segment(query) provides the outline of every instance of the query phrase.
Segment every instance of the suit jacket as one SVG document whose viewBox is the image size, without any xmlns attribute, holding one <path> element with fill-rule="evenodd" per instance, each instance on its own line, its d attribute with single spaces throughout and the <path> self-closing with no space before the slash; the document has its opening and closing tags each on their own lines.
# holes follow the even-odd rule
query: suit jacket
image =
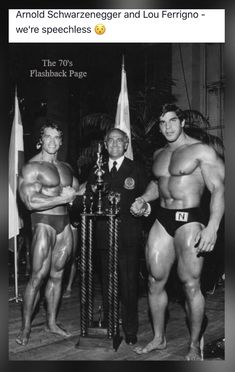
<svg viewBox="0 0 235 372">
<path fill-rule="evenodd" d="M 121 165 L 116 174 L 112 177 L 108 168 L 108 162 L 104 163 L 103 170 L 104 170 L 103 179 L 109 186 L 109 191 L 118 192 L 121 196 L 120 204 L 119 233 L 119 251 L 134 251 L 138 250 L 141 242 L 142 232 L 142 218 L 133 216 L 130 212 L 130 208 L 135 199 L 143 193 L 148 183 L 146 172 L 140 164 L 125 157 Z M 108 249 L 108 236 L 107 219 L 99 217 L 96 224 L 97 244 L 98 249 Z M 93 171 L 88 179 L 87 188 L 87 193 L 91 192 L 91 184 L 94 184 L 96 180 L 96 176 Z M 108 208 L 108 200 L 106 196 L 103 203 L 104 208 Z"/>
</svg>

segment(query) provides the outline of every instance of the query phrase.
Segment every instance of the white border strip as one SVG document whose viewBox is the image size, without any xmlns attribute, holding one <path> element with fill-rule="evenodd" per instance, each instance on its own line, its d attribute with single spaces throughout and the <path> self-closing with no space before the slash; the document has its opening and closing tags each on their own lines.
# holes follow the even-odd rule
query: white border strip
<svg viewBox="0 0 235 372">
<path fill-rule="evenodd" d="M 123 43 L 176 42 L 206 42 L 225 43 L 225 9 L 108 9 L 9 9 L 9 43 L 115 43 L 125 42 Z M 95 32 L 95 26 L 98 24 L 105 26 L 105 31 L 102 35 Z"/>
</svg>

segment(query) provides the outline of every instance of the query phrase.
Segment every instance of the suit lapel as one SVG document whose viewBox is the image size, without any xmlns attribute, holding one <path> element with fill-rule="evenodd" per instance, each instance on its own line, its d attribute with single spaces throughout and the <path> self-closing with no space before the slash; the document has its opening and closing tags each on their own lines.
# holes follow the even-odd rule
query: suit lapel
<svg viewBox="0 0 235 372">
<path fill-rule="evenodd" d="M 103 166 L 103 170 L 105 171 L 104 176 L 104 181 L 109 183 L 111 186 L 112 188 L 112 185 L 115 185 L 115 189 L 117 187 L 122 187 L 123 183 L 124 185 L 124 180 L 130 175 L 131 167 L 132 169 L 131 165 L 132 165 L 129 159 L 125 158 L 124 159 L 120 167 L 114 177 L 112 177 L 110 172 L 109 171 L 108 162 L 106 162 Z"/>
<path fill-rule="evenodd" d="M 131 162 L 130 164 L 129 159 L 125 158 L 124 159 L 118 171 L 119 175 L 122 179 L 123 178 L 129 177 L 128 176 L 130 172 L 131 166 Z"/>
</svg>

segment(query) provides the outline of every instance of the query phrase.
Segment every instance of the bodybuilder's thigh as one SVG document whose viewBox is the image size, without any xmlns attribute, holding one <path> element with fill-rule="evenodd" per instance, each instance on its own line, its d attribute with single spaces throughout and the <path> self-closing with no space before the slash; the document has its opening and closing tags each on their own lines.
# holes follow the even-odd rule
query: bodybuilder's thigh
<svg viewBox="0 0 235 372">
<path fill-rule="evenodd" d="M 70 226 L 71 225 L 66 225 L 64 231 L 57 235 L 55 245 L 52 252 L 52 269 L 58 271 L 63 269 L 66 263 L 70 257 L 72 253 L 73 241 L 72 232 Z"/>
<path fill-rule="evenodd" d="M 156 220 L 151 229 L 149 235 L 146 247 L 146 261 L 149 272 L 154 278 L 160 279 L 168 277 L 169 272 L 175 259 L 174 240 L 166 231 L 160 223 Z"/>
<path fill-rule="evenodd" d="M 51 252 L 56 240 L 56 235 L 54 230 L 50 227 L 46 225 L 42 224 L 37 224 L 34 229 L 31 247 L 32 267 L 32 272 L 38 272 L 41 270 L 48 272 L 51 261 Z"/>
</svg>

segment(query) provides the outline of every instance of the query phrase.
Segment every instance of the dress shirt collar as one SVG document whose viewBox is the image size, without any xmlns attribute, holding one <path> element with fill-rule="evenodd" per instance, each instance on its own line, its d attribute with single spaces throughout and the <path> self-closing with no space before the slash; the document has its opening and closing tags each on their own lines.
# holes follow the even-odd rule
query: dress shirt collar
<svg viewBox="0 0 235 372">
<path fill-rule="evenodd" d="M 116 165 L 117 170 L 119 170 L 120 167 L 125 157 L 123 154 L 123 156 L 117 159 L 113 159 L 109 158 L 108 167 L 109 165 L 109 172 L 113 166 L 113 162 L 116 161 L 117 164 Z"/>
</svg>

